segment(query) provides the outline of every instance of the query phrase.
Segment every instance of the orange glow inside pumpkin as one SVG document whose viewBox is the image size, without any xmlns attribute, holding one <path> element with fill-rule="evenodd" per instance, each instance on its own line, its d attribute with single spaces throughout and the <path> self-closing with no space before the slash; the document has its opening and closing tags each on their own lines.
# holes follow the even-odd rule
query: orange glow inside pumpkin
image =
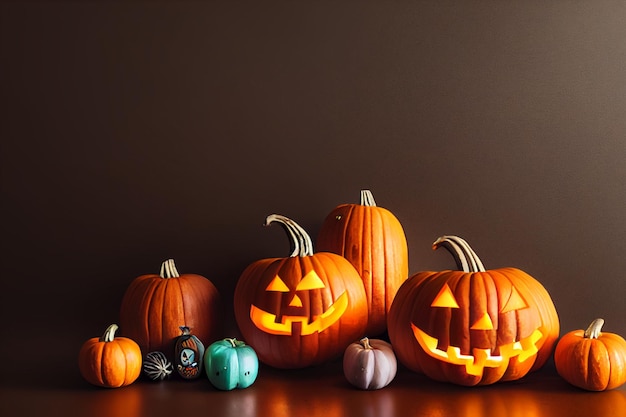
<svg viewBox="0 0 626 417">
<path fill-rule="evenodd" d="M 348 308 L 348 293 L 344 291 L 324 313 L 315 317 L 291 315 L 283 315 L 278 322 L 277 315 L 252 305 L 250 311 L 250 318 L 257 328 L 269 334 L 289 336 L 293 334 L 293 326 L 296 322 L 300 324 L 300 335 L 309 335 L 323 331 L 339 320 Z M 312 270 L 306 274 L 296 287 L 296 292 L 303 291 L 307 291 L 326 288 L 323 282 L 316 272 Z M 268 285 L 266 291 L 289 293 L 292 291 L 277 274 Z M 291 307 L 303 307 L 302 299 L 295 292 L 287 305 Z"/>
<path fill-rule="evenodd" d="M 511 358 L 517 357 L 518 362 L 523 362 L 537 354 L 540 342 L 545 338 L 541 328 L 535 330 L 528 336 L 520 340 L 498 346 L 499 351 L 497 355 L 492 354 L 492 349 L 472 348 L 472 354 L 462 354 L 460 348 L 455 346 L 449 346 L 444 351 L 438 347 L 439 342 L 437 338 L 431 336 L 411 322 L 414 337 L 421 347 L 429 356 L 447 363 L 465 366 L 467 375 L 482 376 L 485 367 L 494 367 L 506 366 Z M 445 284 L 431 303 L 431 307 L 438 308 L 460 309 L 459 304 L 449 286 Z M 521 309 L 528 308 L 528 304 L 516 289 L 512 286 L 510 296 L 499 313 L 505 313 Z M 471 324 L 470 330 L 482 330 L 486 331 L 495 330 L 490 315 L 486 312 Z"/>
</svg>

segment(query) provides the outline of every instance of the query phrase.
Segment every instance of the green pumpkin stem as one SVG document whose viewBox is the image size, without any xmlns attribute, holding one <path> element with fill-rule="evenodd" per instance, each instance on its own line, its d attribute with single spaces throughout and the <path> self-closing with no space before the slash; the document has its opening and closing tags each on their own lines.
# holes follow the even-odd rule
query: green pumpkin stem
<svg viewBox="0 0 626 417">
<path fill-rule="evenodd" d="M 173 259 L 168 259 L 162 263 L 160 271 L 160 274 L 159 274 L 161 278 L 176 278 L 180 276 L 175 266 L 174 261 Z"/>
<path fill-rule="evenodd" d="M 100 342 L 111 342 L 114 340 L 115 334 L 118 328 L 118 324 L 110 324 L 112 325 L 108 326 L 104 333 L 99 339 Z"/>
<path fill-rule="evenodd" d="M 360 195 L 360 205 L 372 207 L 376 207 L 376 204 L 373 195 L 370 190 L 361 190 Z"/>
<path fill-rule="evenodd" d="M 446 235 L 438 238 L 432 245 L 435 250 L 441 246 L 448 250 L 453 255 L 458 269 L 465 272 L 485 272 L 485 268 L 477 255 L 465 240 L 457 236 Z"/>
<path fill-rule="evenodd" d="M 594 320 L 593 321 L 585 331 L 584 334 L 584 338 L 596 339 L 600 336 L 602 327 L 604 324 L 604 319 L 600 318 L 598 318 Z"/>
<path fill-rule="evenodd" d="M 279 223 L 287 232 L 290 235 L 291 251 L 290 257 L 301 256 L 299 257 L 312 256 L 314 253 L 312 240 L 305 230 L 294 221 L 284 216 L 277 214 L 272 214 L 267 217 L 265 223 L 266 226 L 270 225 L 273 221 Z"/>
</svg>

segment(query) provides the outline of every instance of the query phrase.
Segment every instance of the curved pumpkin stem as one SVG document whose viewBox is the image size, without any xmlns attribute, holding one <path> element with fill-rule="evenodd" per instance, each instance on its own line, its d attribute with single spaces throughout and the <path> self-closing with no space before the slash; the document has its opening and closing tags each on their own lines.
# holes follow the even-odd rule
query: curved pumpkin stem
<svg viewBox="0 0 626 417">
<path fill-rule="evenodd" d="M 118 328 L 118 324 L 110 324 L 112 325 L 108 326 L 104 333 L 99 339 L 100 342 L 111 342 L 114 340 L 115 334 Z"/>
<path fill-rule="evenodd" d="M 244 346 L 245 346 L 245 343 L 236 339 L 237 338 L 225 338 L 224 341 L 226 341 L 230 343 L 233 348 Z"/>
<path fill-rule="evenodd" d="M 587 338 L 596 339 L 600 336 L 602 327 L 604 324 L 604 319 L 600 318 L 598 318 L 593 321 L 585 331 L 584 334 L 584 338 Z"/>
<path fill-rule="evenodd" d="M 448 250 L 453 256 L 457 265 L 457 268 L 465 272 L 485 272 L 485 268 L 477 255 L 465 240 L 457 236 L 446 235 L 438 238 L 433 244 L 433 248 L 435 250 L 441 246 Z"/>
<path fill-rule="evenodd" d="M 376 207 L 376 204 L 373 195 L 370 190 L 361 190 L 360 195 L 360 205 L 372 207 Z"/>
<path fill-rule="evenodd" d="M 290 255 L 291 257 L 300 256 L 300 257 L 311 256 L 314 254 L 312 240 L 305 230 L 294 221 L 284 216 L 277 214 L 267 216 L 265 224 L 267 226 L 274 222 L 279 223 L 289 234 L 291 238 L 290 242 L 292 251 Z"/>
<path fill-rule="evenodd" d="M 372 348 L 369 342 L 369 338 L 365 337 L 361 339 L 360 342 L 364 349 L 368 350 Z"/>
<path fill-rule="evenodd" d="M 162 263 L 160 271 L 160 274 L 159 274 L 161 278 L 176 278 L 180 276 L 175 266 L 174 261 L 173 259 L 168 259 Z"/>
</svg>

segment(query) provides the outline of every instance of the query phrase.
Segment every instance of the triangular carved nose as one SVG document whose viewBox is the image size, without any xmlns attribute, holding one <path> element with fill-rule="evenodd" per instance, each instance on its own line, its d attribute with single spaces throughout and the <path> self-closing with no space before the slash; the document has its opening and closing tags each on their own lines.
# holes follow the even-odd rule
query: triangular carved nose
<svg viewBox="0 0 626 417">
<path fill-rule="evenodd" d="M 296 295 L 294 295 L 294 296 L 291 301 L 290 300 L 289 306 L 294 307 L 302 307 L 303 305 L 301 299 Z"/>
<path fill-rule="evenodd" d="M 492 330 L 493 328 L 493 324 L 491 320 L 489 315 L 486 313 L 470 327 L 472 328 L 470 329 L 479 330 Z"/>
</svg>

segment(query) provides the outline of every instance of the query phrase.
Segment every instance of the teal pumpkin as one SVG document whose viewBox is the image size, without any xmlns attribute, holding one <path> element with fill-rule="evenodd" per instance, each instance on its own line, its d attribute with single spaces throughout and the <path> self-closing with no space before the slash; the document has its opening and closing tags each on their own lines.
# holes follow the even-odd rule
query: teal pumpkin
<svg viewBox="0 0 626 417">
<path fill-rule="evenodd" d="M 231 338 L 213 342 L 207 349 L 204 358 L 204 362 L 206 373 L 212 385 L 221 390 L 232 390 L 236 388 L 241 389 L 246 388 L 253 384 L 257 377 L 259 364 L 257 355 L 254 349 L 250 346 L 241 341 Z"/>
</svg>

